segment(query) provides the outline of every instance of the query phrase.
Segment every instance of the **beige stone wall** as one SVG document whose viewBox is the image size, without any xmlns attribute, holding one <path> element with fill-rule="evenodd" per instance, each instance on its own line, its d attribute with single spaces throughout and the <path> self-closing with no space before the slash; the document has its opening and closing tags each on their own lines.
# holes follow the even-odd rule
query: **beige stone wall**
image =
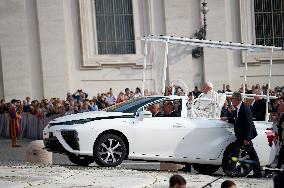
<svg viewBox="0 0 284 188">
<path fill-rule="evenodd" d="M 53 96 L 58 96 L 62 97 L 66 94 L 66 90 L 69 90 L 69 81 L 68 64 L 66 48 L 66 33 L 70 32 L 66 28 L 66 20 L 64 6 L 64 1 L 52 0 L 47 1 L 45 0 L 37 0 L 38 17 L 39 29 L 40 42 L 41 56 L 42 72 L 44 91 L 44 97 L 49 98 Z"/>
<path fill-rule="evenodd" d="M 183 0 L 179 1 L 165 0 L 165 12 L 166 34 L 168 35 L 189 37 L 193 35 L 196 30 L 200 27 L 200 21 L 199 2 L 195 1 L 189 1 Z M 168 58 L 169 68 L 169 78 L 170 82 L 180 79 L 182 79 L 188 86 L 190 90 L 196 85 L 200 85 L 203 81 L 203 77 L 201 73 L 203 68 L 201 59 L 193 59 L 191 53 L 192 48 L 187 46 L 169 45 L 169 54 Z"/>
<path fill-rule="evenodd" d="M 1 92 L 7 100 L 16 97 L 20 94 L 24 96 L 27 95 L 31 95 L 30 73 L 30 66 L 27 60 L 28 59 L 27 54 L 28 47 L 27 40 L 27 33 L 25 1 L 18 0 L 8 1 L 2 0 L 0 3 L 0 20 L 1 18 L 0 27 L 0 36 L 1 58 L 2 71 L 3 87 L 3 91 Z"/>
<path fill-rule="evenodd" d="M 111 87 L 117 93 L 127 87 L 133 90 L 142 84 L 143 42 L 137 40 L 137 53 L 133 56 L 101 56 L 94 53 L 95 46 L 88 46 L 89 60 L 82 50 L 82 46 L 86 46 L 82 37 L 82 19 L 79 2 L 94 2 L 89 0 L 0 0 L 0 97 L 9 100 L 13 98 L 23 98 L 27 96 L 39 99 L 44 97 L 49 98 L 55 96 L 64 98 L 67 91 L 74 91 L 80 88 L 86 91 L 91 95 L 106 91 Z M 200 86 L 204 79 L 212 81 L 216 89 L 221 89 L 223 83 L 231 85 L 234 90 L 240 87 L 244 70 L 244 57 L 242 53 L 225 50 L 205 49 L 205 58 L 193 59 L 190 47 L 169 45 L 168 66 L 169 75 L 168 82 L 183 78 L 191 91 L 195 85 Z M 141 35 L 156 34 L 183 36 L 191 36 L 201 27 L 200 1 L 177 0 L 133 0 L 136 38 Z M 252 34 L 253 28 L 251 13 L 251 2 L 243 1 L 212 0 L 208 2 L 209 11 L 207 17 L 208 28 L 207 39 L 239 42 L 253 42 Z M 148 48 L 146 88 L 156 92 L 162 92 L 162 67 L 164 63 L 164 44 L 150 44 Z M 249 66 L 248 77 L 248 84 L 258 83 L 265 84 L 264 77 L 268 72 L 266 61 L 267 54 L 257 55 L 253 54 L 249 57 L 249 61 L 253 62 L 253 66 Z M 277 61 L 271 73 L 276 76 L 272 79 L 272 86 L 283 85 L 284 72 L 282 71 L 284 66 L 283 62 L 284 56 L 282 52 L 275 55 Z M 88 21 L 93 21 L 90 17 Z"/>
<path fill-rule="evenodd" d="M 114 56 L 108 55 L 104 55 L 105 59 L 101 56 L 97 54 L 89 54 L 99 61 L 103 61 L 101 66 L 95 67 L 88 66 L 91 64 L 96 64 L 91 57 L 88 62 L 84 62 L 83 54 L 81 49 L 84 41 L 81 36 L 80 30 L 82 26 L 79 21 L 80 15 L 78 1 L 72 0 L 74 1 L 64 1 L 66 24 L 66 28 L 69 32 L 66 33 L 67 41 L 66 39 L 67 56 L 69 67 L 69 75 L 70 91 L 74 91 L 80 88 L 84 90 L 92 96 L 98 93 L 106 92 L 111 87 L 116 94 L 128 87 L 133 91 L 138 85 L 141 89 L 142 79 L 143 47 L 144 43 L 138 40 L 136 42 L 141 44 L 141 49 L 137 48 L 137 54 L 141 56 L 137 61 L 127 57 L 123 57 L 121 58 L 123 62 L 113 63 L 118 59 Z M 136 6 L 147 8 L 146 10 L 140 9 L 136 16 L 140 19 L 140 23 L 147 24 L 138 27 L 140 35 L 149 34 L 151 29 L 154 33 L 158 34 L 162 31 L 163 33 L 163 26 L 161 22 L 162 16 L 158 11 L 154 12 L 156 17 L 151 17 L 152 22 L 159 23 L 155 25 L 150 24 L 149 12 L 148 9 L 158 10 L 162 1 L 161 0 L 150 3 L 147 1 L 136 1 Z M 146 88 L 155 92 L 156 86 L 161 83 L 156 83 L 156 61 L 149 61 L 147 66 L 148 66 L 146 74 L 147 78 L 146 81 Z M 151 60 L 151 53 L 147 59 Z M 135 64 L 140 65 L 141 66 L 136 66 Z M 149 47 L 149 53 L 150 51 L 150 45 Z M 158 71 L 159 67 L 157 67 Z"/>
</svg>

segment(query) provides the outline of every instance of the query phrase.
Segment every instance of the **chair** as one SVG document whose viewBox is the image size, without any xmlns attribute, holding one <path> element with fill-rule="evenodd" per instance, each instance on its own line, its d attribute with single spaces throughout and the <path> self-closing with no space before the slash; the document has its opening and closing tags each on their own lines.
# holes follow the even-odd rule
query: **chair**
<svg viewBox="0 0 284 188">
<path fill-rule="evenodd" d="M 213 108 L 213 118 L 220 118 L 221 113 L 222 109 L 222 107 L 223 107 L 226 100 L 226 94 L 224 93 L 218 93 L 218 103 L 216 103 L 215 107 L 215 111 Z"/>
</svg>

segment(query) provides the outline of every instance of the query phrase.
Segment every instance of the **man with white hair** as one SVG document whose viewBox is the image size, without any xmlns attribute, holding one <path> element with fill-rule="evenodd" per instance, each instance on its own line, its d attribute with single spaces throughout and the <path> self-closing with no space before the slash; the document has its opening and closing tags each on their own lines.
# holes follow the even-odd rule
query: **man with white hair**
<svg viewBox="0 0 284 188">
<path fill-rule="evenodd" d="M 213 84 L 210 82 L 205 82 L 202 87 L 201 90 L 203 93 L 199 95 L 199 96 L 193 106 L 193 116 L 198 117 L 210 117 L 212 111 L 215 106 L 218 102 L 218 93 L 213 90 Z"/>
</svg>

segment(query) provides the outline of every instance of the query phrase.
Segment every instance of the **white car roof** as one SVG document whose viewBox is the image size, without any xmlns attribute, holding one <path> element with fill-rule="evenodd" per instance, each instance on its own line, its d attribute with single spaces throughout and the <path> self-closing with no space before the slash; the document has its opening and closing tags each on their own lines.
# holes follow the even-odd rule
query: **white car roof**
<svg viewBox="0 0 284 188">
<path fill-rule="evenodd" d="M 167 98 L 173 100 L 183 99 L 188 100 L 188 97 L 186 96 L 182 96 L 172 95 L 168 96 L 158 95 L 155 95 L 151 96 L 145 96 L 148 98 L 160 97 Z"/>
</svg>

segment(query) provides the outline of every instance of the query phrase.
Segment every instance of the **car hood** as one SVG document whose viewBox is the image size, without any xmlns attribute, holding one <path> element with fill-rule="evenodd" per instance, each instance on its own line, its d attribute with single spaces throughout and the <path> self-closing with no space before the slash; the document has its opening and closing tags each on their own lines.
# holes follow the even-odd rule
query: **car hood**
<svg viewBox="0 0 284 188">
<path fill-rule="evenodd" d="M 51 121 L 50 122 L 50 123 L 54 123 L 70 121 L 77 120 L 82 120 L 90 118 L 106 118 L 125 117 L 129 117 L 133 116 L 133 113 L 129 113 L 115 112 L 95 111 L 93 112 L 86 112 L 74 114 L 62 116 L 63 117 L 59 117 Z"/>
</svg>

